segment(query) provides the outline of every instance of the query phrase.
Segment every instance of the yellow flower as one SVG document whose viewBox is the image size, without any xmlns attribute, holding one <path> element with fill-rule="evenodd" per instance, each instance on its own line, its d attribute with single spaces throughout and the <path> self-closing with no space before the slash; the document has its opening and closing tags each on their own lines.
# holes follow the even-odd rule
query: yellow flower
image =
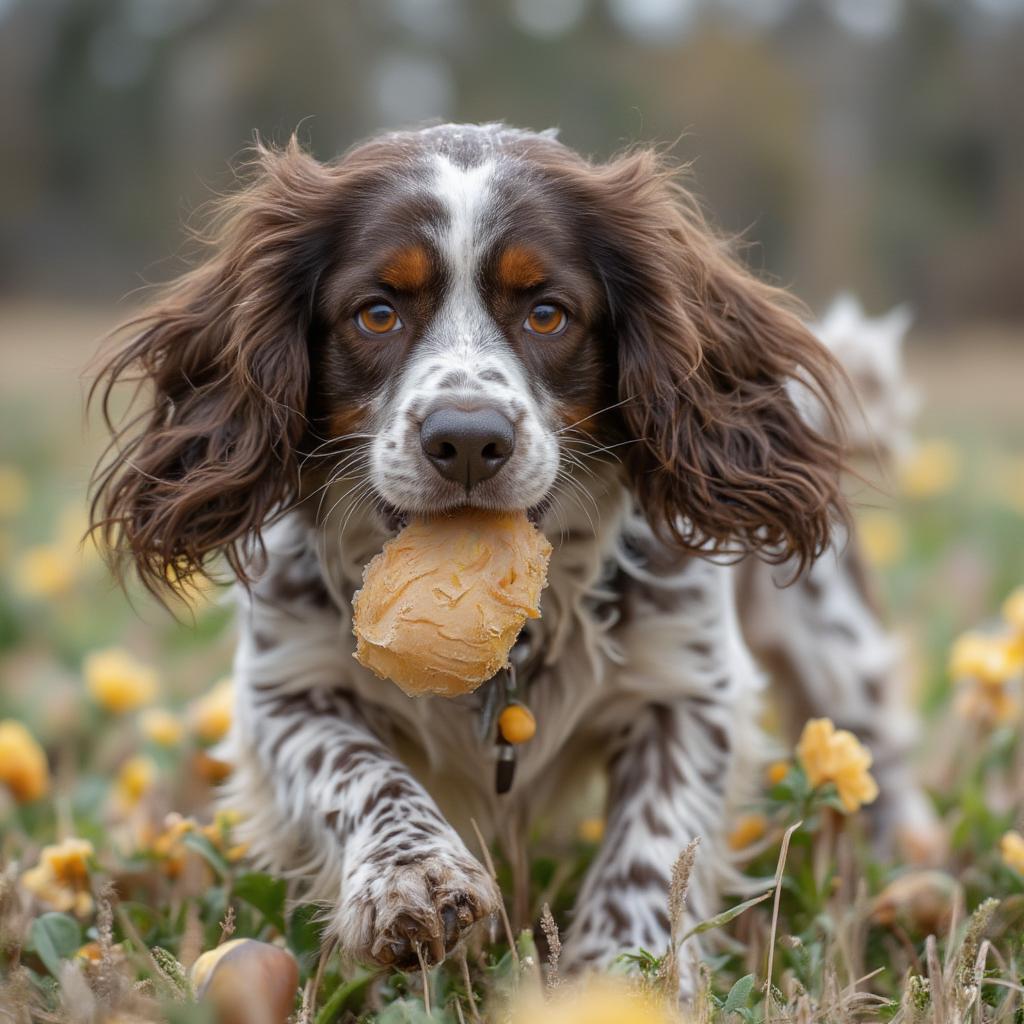
<svg viewBox="0 0 1024 1024">
<path fill-rule="evenodd" d="M 906 549 L 906 533 L 903 523 L 892 513 L 880 511 L 864 512 L 858 519 L 858 536 L 867 559 L 875 566 L 886 567 L 895 564 L 904 556 Z"/>
<path fill-rule="evenodd" d="M 951 651 L 949 662 L 950 675 L 955 679 L 973 679 L 990 686 L 999 686 L 1009 681 L 1022 668 L 1022 655 L 1021 646 L 1014 637 L 1000 634 L 986 634 L 978 632 L 969 632 L 960 636 L 955 642 Z"/>
<path fill-rule="evenodd" d="M 194 730 L 199 739 L 206 743 L 214 743 L 222 739 L 228 732 L 231 726 L 234 701 L 233 681 L 230 677 L 221 680 L 206 694 L 193 703 L 189 715 Z"/>
<path fill-rule="evenodd" d="M 1016 694 L 1003 685 L 988 685 L 971 680 L 962 686 L 955 705 L 957 713 L 964 718 L 979 722 L 989 726 L 1010 723 L 1019 716 L 1019 707 Z"/>
<path fill-rule="evenodd" d="M 580 840 L 587 843 L 595 844 L 600 843 L 604 835 L 606 823 L 604 818 L 600 817 L 590 817 L 581 821 L 578 826 L 578 835 Z"/>
<path fill-rule="evenodd" d="M 547 1001 L 538 997 L 521 999 L 512 1015 L 513 1024 L 683 1024 L 683 1020 L 652 995 L 636 990 L 624 982 L 611 979 L 593 977 L 581 987 L 573 986 L 559 989 Z"/>
<path fill-rule="evenodd" d="M 234 863 L 242 858 L 248 850 L 248 843 L 231 844 L 232 829 L 238 824 L 242 817 L 240 812 L 230 809 L 221 809 L 216 812 L 213 822 L 201 829 L 202 834 L 221 852 L 230 863 Z"/>
<path fill-rule="evenodd" d="M 176 812 L 169 814 L 164 823 L 164 830 L 154 841 L 151 848 L 154 855 L 163 862 L 163 872 L 173 878 L 179 875 L 184 865 L 187 849 L 183 842 L 184 837 L 191 833 L 202 834 L 231 864 L 241 859 L 246 853 L 248 844 L 231 844 L 230 839 L 231 828 L 241 819 L 237 812 L 225 810 L 219 812 L 212 823 L 201 827 L 193 817 L 184 817 Z"/>
<path fill-rule="evenodd" d="M 0 518 L 13 518 L 23 511 L 28 501 L 29 491 L 28 483 L 23 473 L 14 466 L 6 465 L 0 465 Z"/>
<path fill-rule="evenodd" d="M 145 711 L 139 716 L 139 727 L 142 734 L 147 740 L 161 747 L 172 748 L 177 746 L 182 741 L 184 730 L 183 725 L 178 716 L 163 708 L 153 708 Z"/>
<path fill-rule="evenodd" d="M 222 782 L 230 776 L 233 769 L 229 762 L 212 757 L 205 750 L 197 750 L 194 755 L 192 763 L 194 770 L 199 777 L 211 785 L 215 785 Z"/>
<path fill-rule="evenodd" d="M 753 813 L 740 816 L 728 838 L 729 847 L 734 851 L 742 850 L 750 846 L 765 835 L 768 827 L 768 820 L 765 815 L 758 813 Z"/>
<path fill-rule="evenodd" d="M 59 912 L 72 912 L 79 916 L 85 917 L 93 910 L 93 901 L 89 886 L 88 860 L 93 854 L 93 846 L 89 841 L 70 837 L 59 844 L 44 847 L 37 866 L 25 872 L 21 880 L 27 890 Z"/>
<path fill-rule="evenodd" d="M 901 466 L 899 472 L 903 493 L 910 498 L 921 499 L 939 496 L 951 490 L 959 480 L 961 468 L 961 455 L 957 448 L 949 442 L 941 440 L 932 440 L 920 444 Z"/>
<path fill-rule="evenodd" d="M 49 770 L 45 752 L 29 731 L 21 722 L 9 719 L 0 721 L 0 785 L 6 786 L 17 802 L 26 803 L 38 799 L 46 794 L 49 788 Z"/>
<path fill-rule="evenodd" d="M 21 555 L 14 567 L 13 579 L 15 588 L 22 596 L 37 600 L 55 599 L 67 593 L 73 585 L 75 576 L 75 563 L 64 548 L 54 543 L 30 548 Z"/>
<path fill-rule="evenodd" d="M 782 782 L 786 777 L 791 767 L 790 762 L 783 760 L 777 760 L 768 766 L 766 773 L 766 780 L 769 786 L 773 786 Z"/>
<path fill-rule="evenodd" d="M 796 751 L 812 788 L 830 782 L 835 784 L 840 800 L 847 813 L 852 813 L 864 804 L 871 803 L 878 796 L 878 787 L 869 771 L 872 761 L 871 753 L 848 730 L 837 730 L 829 718 L 808 720 L 804 728 Z"/>
<path fill-rule="evenodd" d="M 1016 633 L 1024 634 L 1024 585 L 1015 589 L 1006 599 L 1002 607 L 1002 613 L 1006 622 Z"/>
<path fill-rule="evenodd" d="M 1003 862 L 1019 873 L 1024 874 L 1024 837 L 1018 831 L 1014 830 L 1006 833 L 1000 841 L 1000 850 Z"/>
<path fill-rule="evenodd" d="M 128 759 L 122 766 L 116 779 L 114 792 L 117 803 L 124 809 L 134 808 L 154 786 L 157 776 L 157 767 L 151 759 L 139 755 Z"/>
<path fill-rule="evenodd" d="M 197 609 L 204 605 L 212 604 L 219 589 L 218 582 L 201 572 L 192 571 L 186 562 L 182 562 L 179 567 L 168 565 L 165 574 L 167 581 L 182 600 L 193 609 Z"/>
<path fill-rule="evenodd" d="M 125 650 L 117 647 L 94 652 L 86 657 L 84 664 L 84 674 L 88 691 L 95 701 L 107 710 L 119 714 L 131 711 L 150 703 L 155 699 L 158 689 L 156 673 L 152 668 L 140 662 Z"/>
<path fill-rule="evenodd" d="M 198 823 L 192 818 L 174 812 L 166 816 L 164 823 L 164 831 L 154 839 L 151 849 L 154 855 L 163 862 L 163 872 L 173 878 L 179 875 L 183 867 L 187 850 L 182 841 L 185 835 L 198 830 Z"/>
</svg>

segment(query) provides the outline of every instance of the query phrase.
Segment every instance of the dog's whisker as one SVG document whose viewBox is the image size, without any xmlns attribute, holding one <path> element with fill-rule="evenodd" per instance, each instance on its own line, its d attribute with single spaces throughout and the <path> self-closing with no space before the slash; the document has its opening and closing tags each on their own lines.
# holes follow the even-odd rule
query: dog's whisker
<svg viewBox="0 0 1024 1024">
<path fill-rule="evenodd" d="M 568 450 L 563 450 L 560 454 L 566 461 L 570 467 L 578 468 L 592 478 L 597 480 L 597 475 L 591 467 L 586 465 L 584 461 L 576 454 Z M 603 462 L 604 460 L 595 460 Z"/>
<path fill-rule="evenodd" d="M 322 511 L 324 501 L 331 487 L 341 482 L 356 468 L 365 469 L 365 462 L 369 455 L 369 446 L 365 446 L 367 450 L 342 461 L 340 465 L 334 469 L 326 482 L 312 493 L 322 492 L 318 505 L 317 516 L 319 518 Z"/>
<path fill-rule="evenodd" d="M 552 492 L 561 495 L 567 499 L 574 502 L 587 519 L 593 533 L 596 537 L 598 531 L 597 527 L 587 508 L 582 502 L 577 494 L 567 486 L 571 479 L 563 475 L 557 477 L 552 486 Z M 574 483 L 579 484 L 575 481 L 571 481 Z M 600 516 L 599 509 L 597 514 Z"/>
<path fill-rule="evenodd" d="M 339 435 L 326 439 L 316 446 L 303 454 L 307 458 L 315 455 L 323 449 L 329 446 L 340 445 L 352 440 L 374 439 L 379 436 L 377 433 L 359 432 L 353 432 L 347 434 Z"/>
<path fill-rule="evenodd" d="M 560 429 L 556 433 L 560 434 L 573 428 L 604 413 L 611 411 L 624 405 L 633 400 L 634 396 L 627 396 L 626 398 L 590 413 L 582 418 Z"/>
<path fill-rule="evenodd" d="M 571 487 L 572 491 L 581 497 L 585 497 L 591 503 L 600 524 L 601 518 L 601 512 L 600 507 L 596 500 L 589 490 L 579 481 L 572 477 L 571 475 L 563 474 L 563 479 L 567 485 Z"/>
<path fill-rule="evenodd" d="M 367 479 L 363 481 L 365 486 L 354 501 L 350 507 L 341 526 L 338 537 L 340 544 L 344 536 L 345 531 L 350 521 L 357 510 L 361 507 L 367 504 L 367 498 L 371 503 L 375 496 L 375 492 L 371 481 Z"/>
<path fill-rule="evenodd" d="M 322 522 L 325 526 L 330 520 L 336 510 L 349 495 L 370 483 L 365 476 L 357 479 L 355 483 L 340 495 L 323 518 Z"/>
</svg>

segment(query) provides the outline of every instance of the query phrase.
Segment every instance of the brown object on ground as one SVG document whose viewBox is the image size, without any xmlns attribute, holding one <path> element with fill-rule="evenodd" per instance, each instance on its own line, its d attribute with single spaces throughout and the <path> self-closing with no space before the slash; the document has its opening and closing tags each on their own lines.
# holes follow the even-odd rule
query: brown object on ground
<svg viewBox="0 0 1024 1024">
<path fill-rule="evenodd" d="M 191 978 L 197 999 L 212 1006 L 217 1024 L 285 1024 L 294 1010 L 299 976 L 299 968 L 294 956 L 285 949 L 251 939 L 237 939 L 225 943 L 201 955 L 190 970 Z"/>
<path fill-rule="evenodd" d="M 362 589 L 354 597 L 353 630 L 357 639 L 356 659 L 381 677 L 390 679 L 409 695 L 437 694 L 450 697 L 471 692 L 507 664 L 509 652 L 527 618 L 539 618 L 539 596 L 545 584 L 551 545 L 522 512 L 496 513 L 468 508 L 443 517 L 413 522 L 390 541 L 365 569 Z"/>
</svg>

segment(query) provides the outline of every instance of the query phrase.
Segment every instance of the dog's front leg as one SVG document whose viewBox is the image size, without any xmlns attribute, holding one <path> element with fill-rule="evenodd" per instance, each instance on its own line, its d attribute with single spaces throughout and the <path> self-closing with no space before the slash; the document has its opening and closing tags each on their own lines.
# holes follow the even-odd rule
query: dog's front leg
<svg viewBox="0 0 1024 1024">
<path fill-rule="evenodd" d="M 607 826 L 601 849 L 584 883 L 562 957 L 568 969 L 606 966 L 622 953 L 643 949 L 659 955 L 668 950 L 670 939 L 669 888 L 674 863 L 693 838 L 703 839 L 690 878 L 683 919 L 679 922 L 682 932 L 714 912 L 721 861 L 720 835 L 725 826 L 726 783 L 734 734 L 724 706 L 698 698 L 684 698 L 676 702 L 646 706 L 621 736 L 610 764 Z M 681 953 L 682 995 L 690 995 L 694 978 L 692 958 Z"/>
<path fill-rule="evenodd" d="M 494 883 L 420 785 L 371 729 L 355 695 L 345 690 L 320 688 L 291 692 L 264 687 L 252 693 L 243 727 L 249 738 L 245 745 L 258 763 L 254 779 L 262 778 L 274 792 L 264 792 L 263 801 L 274 800 L 281 827 L 292 830 L 292 844 L 312 875 L 314 896 L 338 902 L 328 921 L 345 952 L 362 961 L 406 967 L 417 964 L 420 954 L 429 962 L 439 962 L 478 920 L 494 911 L 498 897 Z M 280 837 L 259 837 L 251 828 L 249 834 L 263 849 Z M 246 773 L 244 758 L 239 771 Z"/>
</svg>

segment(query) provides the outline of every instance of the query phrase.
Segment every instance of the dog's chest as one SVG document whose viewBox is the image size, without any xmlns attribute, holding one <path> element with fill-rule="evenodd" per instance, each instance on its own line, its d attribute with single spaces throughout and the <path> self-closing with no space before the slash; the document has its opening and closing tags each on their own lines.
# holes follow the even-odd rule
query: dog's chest
<svg viewBox="0 0 1024 1024">
<path fill-rule="evenodd" d="M 431 697 L 409 698 L 390 682 L 376 678 L 351 660 L 352 640 L 346 636 L 346 655 L 351 683 L 378 718 L 375 727 L 388 733 L 405 758 L 428 773 L 458 779 L 461 786 L 490 791 L 495 788 L 496 762 L 499 752 L 497 716 L 510 699 L 525 704 L 537 722 L 535 737 L 515 749 L 515 789 L 532 786 L 560 760 L 587 741 L 587 726 L 596 707 L 612 699 L 614 648 L 609 629 L 618 617 L 619 596 L 610 586 L 615 573 L 609 559 L 602 559 L 592 540 L 586 553 L 564 545 L 556 555 L 542 603 L 543 619 L 528 623 L 511 656 L 516 667 L 514 690 L 509 690 L 505 674 L 458 698 Z"/>
</svg>

